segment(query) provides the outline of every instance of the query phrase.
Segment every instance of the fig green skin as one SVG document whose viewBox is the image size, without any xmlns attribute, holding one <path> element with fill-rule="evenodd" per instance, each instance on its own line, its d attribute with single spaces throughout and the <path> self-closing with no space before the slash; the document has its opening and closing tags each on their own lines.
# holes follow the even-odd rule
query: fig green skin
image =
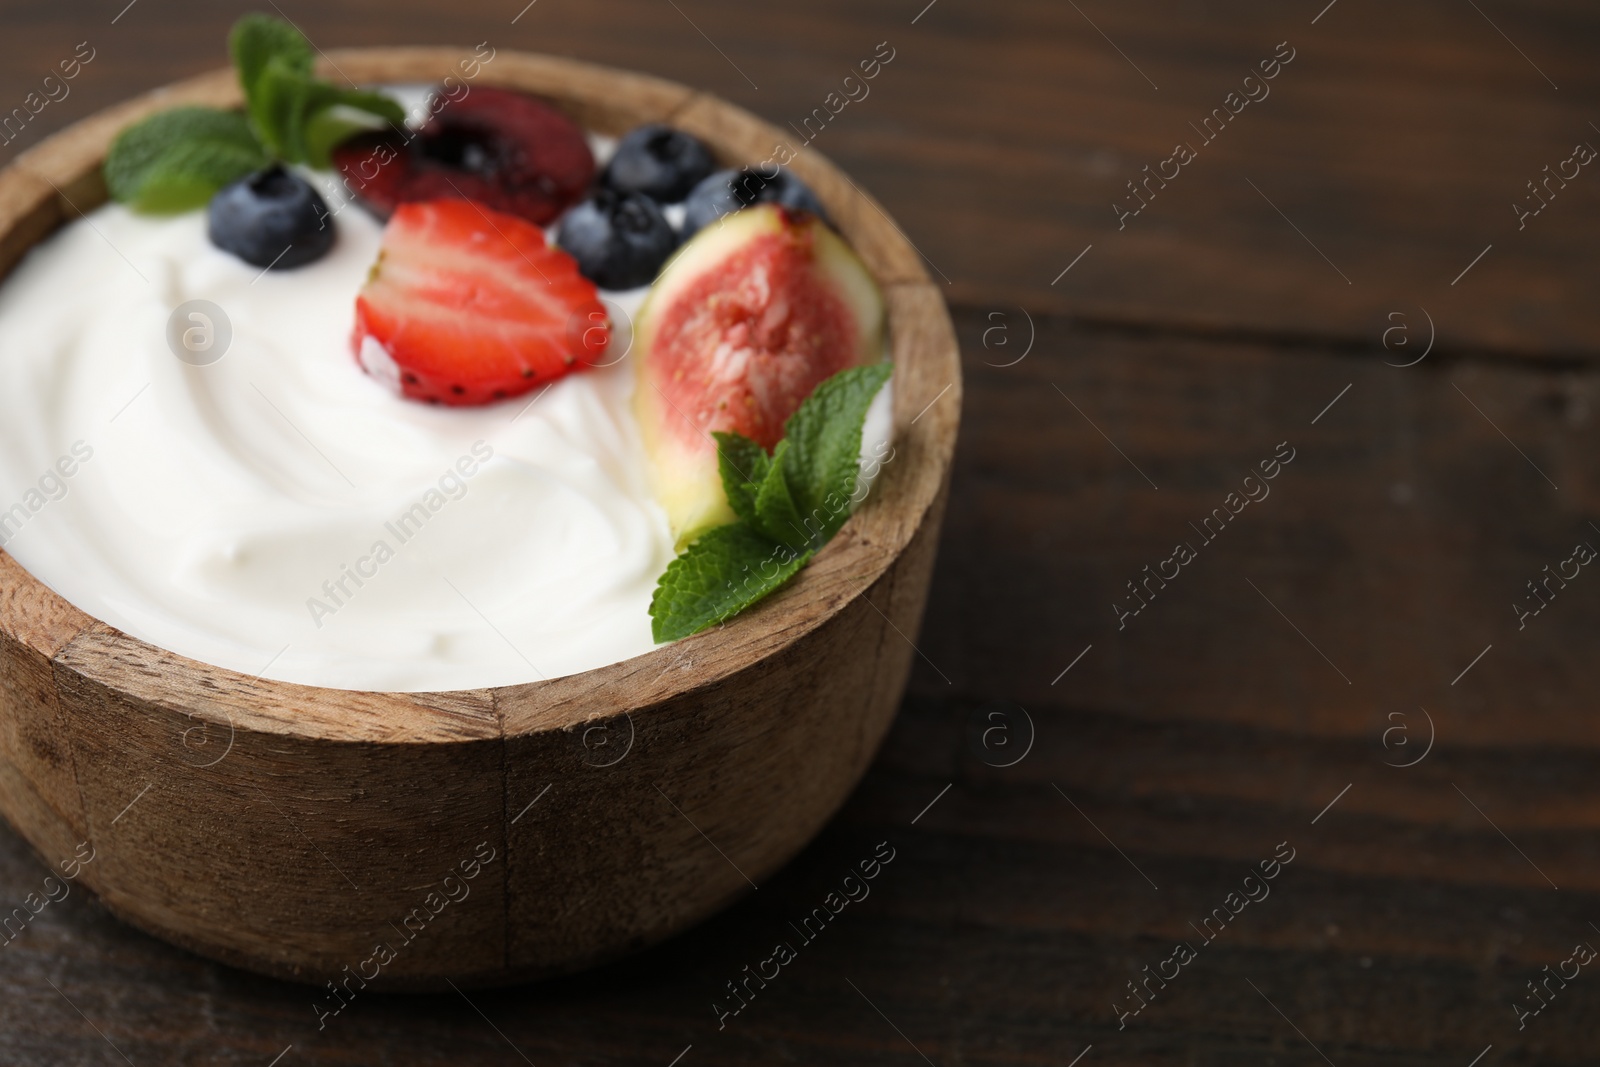
<svg viewBox="0 0 1600 1067">
<path fill-rule="evenodd" d="M 668 262 L 635 319 L 634 363 L 637 377 L 634 404 L 651 467 L 653 489 L 667 514 L 680 550 L 708 528 L 735 521 L 721 483 L 715 444 L 708 433 L 688 434 L 674 432 L 674 425 L 688 418 L 682 398 L 676 403 L 669 395 L 682 385 L 662 380 L 662 357 L 657 355 L 657 330 L 700 277 L 719 269 L 736 253 L 764 237 L 788 234 L 810 245 L 812 277 L 836 298 L 849 320 L 850 351 L 836 361 L 842 366 L 860 365 L 885 359 L 885 310 L 881 292 L 864 264 L 837 234 L 813 215 L 792 212 L 769 203 L 738 212 L 697 234 Z M 737 418 L 701 429 L 739 431 Z M 801 395 L 790 398 L 785 418 L 806 398 Z"/>
</svg>

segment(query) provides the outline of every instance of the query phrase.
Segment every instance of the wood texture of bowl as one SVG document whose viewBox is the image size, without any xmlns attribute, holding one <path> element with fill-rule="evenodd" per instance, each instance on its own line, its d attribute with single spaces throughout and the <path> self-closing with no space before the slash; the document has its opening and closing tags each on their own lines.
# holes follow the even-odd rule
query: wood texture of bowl
<svg viewBox="0 0 1600 1067">
<path fill-rule="evenodd" d="M 77 611 L 0 552 L 0 809 L 53 869 L 92 856 L 78 876 L 116 915 L 164 939 L 242 968 L 305 981 L 413 989 L 503 982 L 573 971 L 656 942 L 718 911 L 790 860 L 839 808 L 874 756 L 903 694 L 930 577 L 957 429 L 961 393 L 959 356 L 950 319 L 914 248 L 881 209 L 833 165 L 807 149 L 793 163 L 882 285 L 888 305 L 893 354 L 896 451 L 868 501 L 792 585 L 726 626 L 603 669 L 535 684 L 425 695 L 338 691 L 254 679 L 157 649 Z M 667 121 L 702 138 L 729 164 L 763 163 L 790 138 L 742 110 L 674 83 L 575 62 L 501 50 L 468 82 L 520 88 L 547 97 L 590 128 L 614 135 L 646 121 Z M 82 120 L 0 170 L 0 275 L 52 230 L 107 199 L 99 168 L 114 134 L 135 119 L 178 104 L 240 105 L 232 72 L 218 70 Z M 431 82 L 462 74 L 466 48 L 411 48 L 334 51 L 321 73 L 361 84 Z"/>
</svg>

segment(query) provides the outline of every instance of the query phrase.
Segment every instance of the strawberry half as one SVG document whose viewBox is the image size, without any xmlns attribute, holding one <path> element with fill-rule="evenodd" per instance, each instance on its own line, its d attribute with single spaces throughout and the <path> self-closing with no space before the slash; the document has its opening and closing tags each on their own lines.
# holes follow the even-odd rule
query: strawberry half
<svg viewBox="0 0 1600 1067">
<path fill-rule="evenodd" d="M 496 212 L 470 200 L 448 199 L 399 205 L 386 226 L 378 259 L 357 299 L 352 345 L 362 367 L 409 398 L 452 405 L 480 405 L 515 396 L 597 361 L 609 344 L 609 322 L 594 285 L 580 275 L 573 257 L 548 245 L 541 229 L 518 217 Z"/>
</svg>

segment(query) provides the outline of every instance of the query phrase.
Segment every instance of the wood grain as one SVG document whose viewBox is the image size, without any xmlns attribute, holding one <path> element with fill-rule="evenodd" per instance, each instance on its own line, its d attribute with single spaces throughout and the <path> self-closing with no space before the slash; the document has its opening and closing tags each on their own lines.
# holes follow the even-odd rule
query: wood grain
<svg viewBox="0 0 1600 1067">
<path fill-rule="evenodd" d="M 0 1058 L 35 1064 L 123 1062 L 47 980 L 136 1062 L 304 1062 L 342 1064 L 581 1063 L 694 1064 L 1285 1065 L 1591 1064 L 1600 991 L 1587 970 L 1521 1031 L 1510 1005 L 1599 923 L 1591 666 L 1600 619 L 1585 576 L 1519 632 L 1510 601 L 1599 516 L 1592 484 L 1595 308 L 1582 291 L 1594 247 L 1592 194 L 1576 183 L 1519 233 L 1509 200 L 1592 116 L 1595 10 L 1569 1 L 1408 5 L 1126 4 L 809 2 L 762 8 L 720 0 L 594 4 L 387 3 L 384 19 L 343 0 L 286 10 L 323 45 L 495 40 L 652 71 L 718 93 L 786 129 L 886 38 L 901 54 L 818 141 L 948 275 L 923 267 L 955 299 L 966 368 L 962 445 L 909 695 L 865 781 L 813 845 L 727 911 L 658 947 L 588 975 L 470 997 L 370 998 L 319 1030 L 304 990 L 227 970 L 133 933 L 80 893 L 40 915 L 0 969 Z M 19 94 L 81 27 L 107 42 L 69 101 L 36 120 L 60 123 L 210 65 L 236 5 L 141 1 L 111 33 L 30 0 L 9 24 L 0 84 Z M 1109 197 L 1283 38 L 1302 49 L 1273 91 L 1124 232 L 1115 232 Z M 1122 634 L 1108 600 L 1285 436 L 1301 451 L 1274 488 Z M 1111 1002 L 1284 839 L 1298 858 L 1157 1001 L 1119 1030 Z M 710 1005 L 883 839 L 901 855 L 748 1009 L 719 1030 Z M 1036 745 L 1013 769 L 986 766 L 973 747 L 991 712 L 1017 704 L 1034 717 Z M 1415 369 L 1379 342 L 1392 310 L 1420 323 L 1419 304 L 1436 316 L 1441 344 Z M 0 840 L 0 900 L 21 901 L 45 872 L 16 839 Z M 1421 744 L 1431 710 L 1438 742 L 1423 762 L 1383 733 L 1403 720 Z M 1242 177 L 1248 176 L 1352 278 L 1348 287 Z M 1562 488 L 1553 491 L 1456 386 Z M 1496 247 L 1453 289 L 1448 282 L 1491 240 Z M 1294 629 L 1298 625 L 1354 682 L 1345 683 Z M 1153 491 L 1095 426 L 1155 478 Z M 1089 242 L 1096 247 L 1056 285 L 1049 284 Z"/>
<path fill-rule="evenodd" d="M 0 573 L 1 800 L 14 825 L 46 856 L 85 839 L 98 856 L 86 881 L 113 912 L 162 937 L 236 965 L 299 980 L 391 988 L 433 988 L 571 971 L 659 940 L 712 913 L 787 861 L 826 822 L 863 773 L 900 700 L 911 654 L 888 635 L 918 628 L 960 411 L 959 363 L 948 315 L 891 222 L 820 155 L 804 164 L 846 238 L 861 245 L 886 290 L 896 382 L 897 461 L 885 468 L 878 491 L 803 575 L 755 611 L 692 639 L 595 672 L 492 691 L 409 695 L 339 692 L 252 678 L 182 658 L 83 617 L 8 560 Z M 778 135 L 748 114 L 677 85 L 564 60 L 506 52 L 469 67 L 470 49 L 415 49 L 324 54 L 324 74 L 396 84 L 473 71 L 478 81 L 541 93 L 608 133 L 682 113 L 727 162 L 746 160 Z M 99 165 L 119 128 L 177 102 L 235 107 L 241 96 L 231 72 L 219 71 L 150 94 L 61 132 L 15 160 L 0 199 L 17 234 L 38 238 L 53 224 L 104 201 Z M 639 731 L 638 752 L 617 774 L 595 775 L 571 744 L 618 718 Z M 557 793 L 521 831 L 511 803 L 541 787 Z M 613 826 L 599 843 L 582 828 L 585 820 Z M 461 864 L 481 869 L 464 887 Z"/>
<path fill-rule="evenodd" d="M 1402 1062 L 1462 1067 L 1490 1045 L 1509 1062 L 1587 1064 L 1600 992 L 1580 978 L 1522 1032 L 1510 1007 L 1528 981 L 1584 940 L 1600 894 L 1592 788 L 1600 757 L 1580 675 L 1600 621 L 1577 582 L 1518 638 L 1502 592 L 1572 538 L 1573 505 L 1543 483 L 1450 384 L 1493 399 L 1499 424 L 1540 464 L 1592 435 L 1593 374 L 1471 359 L 1401 371 L 1334 348 L 1297 349 L 1087 329 L 1046 318 L 1030 356 L 1006 368 L 986 311 L 957 315 L 967 356 L 963 433 L 925 629 L 911 639 L 912 689 L 863 783 L 811 847 L 724 912 L 664 944 L 588 975 L 462 997 L 362 999 L 319 1031 L 307 990 L 222 969 L 129 932 L 74 896 L 11 945 L 0 1049 L 23 1062 L 116 1061 L 101 1039 L 43 980 L 55 981 L 133 1060 L 269 1061 L 293 1043 L 289 1059 L 326 1063 L 605 1062 L 662 1066 L 693 1044 L 683 1063 L 924 1063 L 896 1028 L 934 1062 L 995 1065 L 1080 1064 L 1323 1063 L 1297 1028 L 1337 1064 Z M 686 739 L 729 745 L 747 735 L 737 711 L 663 736 L 637 730 L 634 753 L 612 768 L 598 767 L 625 724 L 547 750 L 548 777 L 518 776 L 511 814 L 543 795 L 512 829 L 536 842 L 568 825 L 583 826 L 582 861 L 605 871 L 609 853 L 669 809 L 656 784 L 752 876 L 761 842 L 727 830 L 715 805 L 631 761 Z M 1284 435 L 1301 450 L 1272 490 L 1120 636 L 1105 596 Z M 1284 840 L 1297 852 L 1262 902 L 1249 905 L 1151 1005 L 1120 1030 L 1112 1001 L 1181 939 Z M 898 858 L 810 945 L 790 930 L 885 840 Z M 972 726 L 1008 703 L 1027 708 L 1037 731 L 1031 752 L 1010 769 L 985 765 Z M 799 958 L 721 1030 L 711 1005 L 786 938 Z M 1415 768 L 1382 734 L 1420 701 L 1435 715 L 1437 743 Z M 682 819 L 683 862 L 737 896 L 743 883 Z M 42 876 L 13 846 L 0 852 L 0 884 L 19 900 Z M 512 879 L 530 888 L 561 851 L 513 847 Z M 606 923 L 599 900 L 582 895 L 551 901 L 578 924 Z M 1162 487 L 1154 491 L 1049 384 L 1053 381 Z M 632 802 L 625 818 L 597 819 L 596 796 Z M 768 738 L 755 738 L 736 758 L 772 762 Z M 1355 683 L 1348 687 L 1293 628 L 1310 636 Z M 1491 639 L 1496 647 L 1453 688 L 1450 680 Z M 1242 580 L 1250 576 L 1294 622 L 1286 623 Z M 1350 382 L 1353 389 L 1312 427 L 1309 421 Z M 204 997 L 207 1014 L 176 1010 Z"/>
<path fill-rule="evenodd" d="M 88 834 L 67 727 L 55 685 L 51 660 L 94 621 L 29 578 L 8 555 L 0 552 L 0 706 L 6 713 L 0 715 L 0 805 L 13 825 L 45 855 L 68 857 Z"/>
<path fill-rule="evenodd" d="M 1375 344 L 1393 310 L 1430 309 L 1446 348 L 1592 358 L 1600 315 L 1582 288 L 1596 231 L 1598 184 L 1585 171 L 1520 231 L 1511 205 L 1580 141 L 1599 143 L 1584 102 L 1600 91 L 1588 52 L 1600 18 L 1591 5 L 1559 0 L 1523 4 L 1305 5 L 1306 10 L 1257 0 L 1178 5 L 1142 0 L 1100 7 L 1025 0 L 986 4 L 905 4 L 883 0 L 809 0 L 768 11 L 730 0 L 698 0 L 689 6 L 639 0 L 590 5 L 394 2 L 381 20 L 353 0 L 284 8 L 328 52 L 347 45 L 449 42 L 570 55 L 655 74 L 712 91 L 760 115 L 788 137 L 882 41 L 897 51 L 861 101 L 846 106 L 813 143 L 884 204 L 959 301 L 988 310 L 1015 309 L 1269 337 L 1333 336 Z M 64 102 L 47 106 L 1 157 L 127 96 L 215 66 L 227 26 L 250 2 L 142 1 L 116 24 L 88 18 L 77 24 L 41 0 L 19 0 L 8 27 L 16 63 L 0 73 L 0 99 L 14 106 L 85 37 L 99 50 Z M 1297 52 L 1262 102 L 1248 105 L 1214 143 L 1203 147 L 1192 129 L 1284 40 Z M 1182 140 L 1196 140 L 1199 158 L 1122 230 L 1111 206 Z M 1488 244 L 1494 249 L 1457 284 L 1450 284 Z M 1057 283 L 1062 270 L 1089 244 L 1095 248 Z"/>
<path fill-rule="evenodd" d="M 527 973 L 539 959 L 594 960 L 654 941 L 703 918 L 758 885 L 790 857 L 787 836 L 811 836 L 833 815 L 876 751 L 898 704 L 914 650 L 904 633 L 916 633 L 931 573 L 961 399 L 953 364 L 928 355 L 954 352 L 954 339 L 937 290 L 925 283 L 890 285 L 887 292 L 894 329 L 896 452 L 873 499 L 807 568 L 807 584 L 787 587 L 746 614 L 746 639 L 734 645 L 712 630 L 646 656 L 584 675 L 498 692 L 507 740 L 507 810 L 538 804 L 512 832 L 512 970 Z M 592 699 L 595 688 L 636 694 L 631 714 Z M 712 778 L 693 772 L 700 767 L 717 768 Z"/>
</svg>

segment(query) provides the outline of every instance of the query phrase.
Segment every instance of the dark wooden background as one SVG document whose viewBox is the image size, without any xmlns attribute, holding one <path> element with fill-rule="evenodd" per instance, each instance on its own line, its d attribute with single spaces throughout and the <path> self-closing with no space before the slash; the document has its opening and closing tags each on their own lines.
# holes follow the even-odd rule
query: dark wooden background
<svg viewBox="0 0 1600 1067">
<path fill-rule="evenodd" d="M 1579 1 L 1180 0 L 814 0 L 758 5 L 737 0 L 276 1 L 320 46 L 451 42 L 548 51 L 657 73 L 718 92 L 782 125 L 805 115 L 883 40 L 897 57 L 816 142 L 893 212 L 947 286 L 963 337 L 968 398 L 948 526 L 911 692 L 881 758 L 840 817 L 800 859 L 727 914 L 647 954 L 580 979 L 460 997 L 362 999 L 319 1033 L 308 990 L 228 971 L 128 930 L 76 893 L 0 952 L 0 1060 L 8 1064 L 642 1064 L 862 1063 L 962 1065 L 1430 1065 L 1594 1063 L 1600 975 L 1588 966 L 1520 1029 L 1513 1005 L 1581 942 L 1600 945 L 1600 727 L 1593 700 L 1600 578 L 1587 567 L 1520 631 L 1511 604 L 1582 540 L 1600 545 L 1595 473 L 1600 175 L 1587 166 L 1522 230 L 1510 205 L 1583 142 L 1600 145 L 1600 11 Z M 0 160 L 107 103 L 221 62 L 223 32 L 242 5 L 189 0 L 6 0 L 0 12 L 0 109 L 9 109 L 85 39 L 97 57 Z M 721 1032 L 710 1003 L 883 839 L 899 854 L 871 890 Z M 1285 40 L 1296 57 L 1222 135 L 1119 232 L 1111 204 Z M 1141 614 L 1120 631 L 1111 604 L 1285 440 L 1296 458 Z M 1296 858 L 1157 998 L 1118 1028 L 1127 982 L 1156 964 L 1284 841 Z M 41 884 L 45 869 L 17 839 L 0 832 L 0 901 L 7 909 Z"/>
</svg>

